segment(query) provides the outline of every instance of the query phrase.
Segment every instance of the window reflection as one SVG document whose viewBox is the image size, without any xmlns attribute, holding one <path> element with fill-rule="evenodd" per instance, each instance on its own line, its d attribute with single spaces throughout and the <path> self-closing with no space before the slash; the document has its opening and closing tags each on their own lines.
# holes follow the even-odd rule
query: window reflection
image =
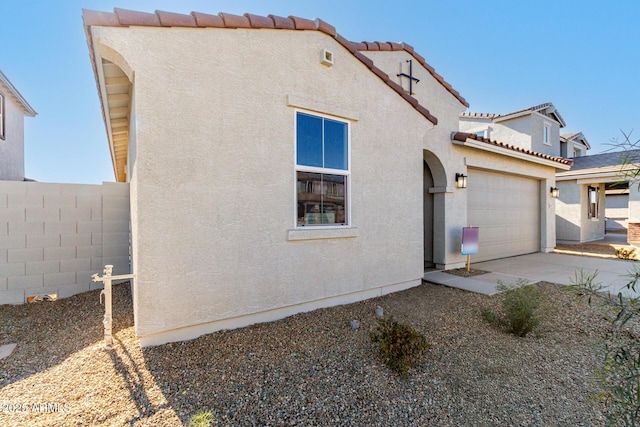
<svg viewBox="0 0 640 427">
<path fill-rule="evenodd" d="M 346 176 L 297 171 L 297 220 L 298 226 L 334 224 L 339 225 L 344 225 L 347 223 L 346 212 Z"/>
</svg>

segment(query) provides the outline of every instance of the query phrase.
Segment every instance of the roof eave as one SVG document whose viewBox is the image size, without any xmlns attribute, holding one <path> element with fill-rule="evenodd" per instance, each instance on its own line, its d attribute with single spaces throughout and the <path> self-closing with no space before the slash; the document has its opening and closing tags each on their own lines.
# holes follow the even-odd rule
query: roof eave
<svg viewBox="0 0 640 427">
<path fill-rule="evenodd" d="M 36 117 L 37 113 L 29 104 L 26 100 L 4 74 L 0 70 L 0 82 L 7 88 L 14 99 L 18 102 L 22 109 L 24 115 L 31 117 Z"/>
</svg>

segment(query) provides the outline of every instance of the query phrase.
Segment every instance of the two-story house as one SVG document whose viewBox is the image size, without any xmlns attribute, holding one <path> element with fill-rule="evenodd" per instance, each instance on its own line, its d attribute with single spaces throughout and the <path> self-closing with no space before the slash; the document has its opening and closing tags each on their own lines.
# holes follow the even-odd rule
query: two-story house
<svg viewBox="0 0 640 427">
<path fill-rule="evenodd" d="M 523 149 L 571 159 L 573 155 L 566 156 L 569 143 L 560 134 L 560 129 L 566 126 L 565 121 L 552 103 L 545 103 L 505 114 L 472 113 L 467 112 L 460 114 L 460 131 L 472 133 L 491 140 L 501 141 Z M 571 140 L 571 145 L 580 144 L 580 140 Z M 583 135 L 579 133 L 569 135 Z"/>
<path fill-rule="evenodd" d="M 560 135 L 560 156 L 566 158 L 575 158 L 585 156 L 587 151 L 591 149 L 591 147 L 584 135 L 580 132 L 574 132 Z"/>
<path fill-rule="evenodd" d="M 24 116 L 34 117 L 37 114 L 25 99 L 4 74 L 0 70 L 0 180 L 6 180 L 19 181 L 24 180 L 25 176 L 24 147 Z"/>
</svg>

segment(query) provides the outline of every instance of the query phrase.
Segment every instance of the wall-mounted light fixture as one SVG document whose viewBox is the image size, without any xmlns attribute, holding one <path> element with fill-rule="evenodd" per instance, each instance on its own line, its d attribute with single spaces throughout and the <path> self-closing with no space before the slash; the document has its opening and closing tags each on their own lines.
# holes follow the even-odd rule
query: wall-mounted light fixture
<svg viewBox="0 0 640 427">
<path fill-rule="evenodd" d="M 555 187 L 551 187 L 550 189 L 550 193 L 552 198 L 558 198 L 560 190 L 559 189 Z"/>
<path fill-rule="evenodd" d="M 467 176 L 463 174 L 459 173 L 456 173 L 456 187 L 459 188 L 466 188 L 467 186 Z"/>
</svg>

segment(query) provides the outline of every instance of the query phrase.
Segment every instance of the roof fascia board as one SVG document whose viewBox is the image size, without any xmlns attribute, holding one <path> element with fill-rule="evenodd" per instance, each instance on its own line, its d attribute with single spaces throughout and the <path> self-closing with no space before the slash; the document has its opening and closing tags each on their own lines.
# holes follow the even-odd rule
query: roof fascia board
<svg viewBox="0 0 640 427">
<path fill-rule="evenodd" d="M 100 99 L 102 106 L 103 119 L 105 124 L 109 146 L 109 151 L 111 156 L 114 175 L 117 181 L 118 175 L 113 138 L 111 123 L 109 112 L 108 97 L 106 89 L 106 83 L 104 75 L 104 70 L 102 66 L 102 61 L 100 37 L 100 27 L 95 27 L 90 27 L 92 48 L 95 55 L 95 69 L 97 74 Z"/>
<path fill-rule="evenodd" d="M 37 113 L 29 104 L 26 100 L 4 74 L 0 70 L 0 82 L 4 85 L 15 100 L 19 103 L 22 108 L 24 115 L 31 117 L 35 117 Z"/>
</svg>

